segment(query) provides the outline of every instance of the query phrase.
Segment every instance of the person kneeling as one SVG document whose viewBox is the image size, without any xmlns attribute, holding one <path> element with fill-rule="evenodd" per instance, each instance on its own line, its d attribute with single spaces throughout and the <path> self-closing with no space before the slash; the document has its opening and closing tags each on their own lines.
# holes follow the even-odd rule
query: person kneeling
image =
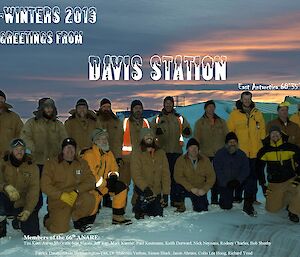
<svg viewBox="0 0 300 257">
<path fill-rule="evenodd" d="M 163 208 L 167 206 L 168 200 L 168 196 L 170 193 L 171 181 L 169 173 L 169 167 L 167 158 L 165 152 L 161 149 L 159 149 L 155 142 L 154 135 L 151 129 L 147 128 L 142 128 L 140 134 L 140 151 L 133 152 L 131 159 L 131 173 L 135 185 L 134 190 L 137 195 L 136 203 L 133 209 L 136 219 L 142 219 L 145 215 L 150 216 L 163 216 Z"/>
<path fill-rule="evenodd" d="M 76 151 L 76 143 L 74 139 L 70 138 L 65 138 L 62 144 L 62 152 L 58 157 L 51 160 L 47 160 L 45 164 L 41 180 L 41 186 L 42 192 L 48 196 L 48 213 L 44 218 L 44 225 L 51 233 L 63 233 L 68 232 L 70 228 L 69 224 L 72 217 L 74 223 L 74 227 L 82 232 L 90 231 L 93 220 L 92 212 L 95 205 L 95 198 L 93 194 L 88 191 L 95 189 L 95 179 L 90 170 L 86 161 L 79 158 L 75 155 Z"/>
<path fill-rule="evenodd" d="M 266 210 L 274 214 L 285 207 L 288 211 L 289 218 L 292 222 L 299 223 L 300 207 L 300 149 L 295 145 L 288 142 L 288 136 L 281 131 L 279 127 L 274 126 L 269 129 L 269 136 L 264 141 L 264 146 L 259 151 L 257 155 L 258 161 L 257 166 L 259 178 L 259 182 L 262 188 L 262 190 L 266 198 Z M 264 169 L 265 165 L 267 165 L 267 177 L 269 184 L 266 184 Z"/>
<path fill-rule="evenodd" d="M 108 194 L 113 197 L 112 205 L 113 213 L 112 224 L 124 224 L 126 225 L 131 224 L 131 220 L 124 217 L 127 197 L 127 186 L 123 182 L 119 181 L 118 165 L 112 151 L 110 151 L 108 140 L 108 132 L 104 129 L 95 129 L 92 134 L 92 138 L 93 144 L 92 148 L 87 150 L 83 154 L 83 158 L 87 161 L 92 172 L 96 180 L 96 189 L 92 192 L 96 198 L 96 204 L 93 213 L 97 213 L 99 210 L 99 206 L 104 195 Z"/>
<path fill-rule="evenodd" d="M 40 234 L 38 214 L 38 210 L 35 208 L 38 202 L 39 196 L 39 171 L 37 166 L 33 164 L 30 157 L 25 152 L 25 142 L 21 139 L 15 139 L 10 143 L 11 149 L 10 153 L 6 154 L 0 163 L 0 238 L 6 236 L 7 230 L 7 216 L 13 216 L 12 226 L 16 229 L 20 229 L 26 235 L 35 236 Z"/>
<path fill-rule="evenodd" d="M 190 197 L 193 205 L 193 210 L 199 212 L 208 210 L 207 192 L 211 189 L 215 182 L 216 177 L 211 163 L 209 159 L 204 155 L 199 153 L 199 143 L 195 138 L 191 138 L 188 142 L 186 147 L 187 153 L 180 156 L 177 160 L 175 165 L 174 176 L 175 182 L 179 184 L 176 187 L 176 200 L 174 203 L 175 207 L 177 207 L 177 212 L 183 212 L 186 210 L 184 201 L 186 197 Z"/>
<path fill-rule="evenodd" d="M 230 209 L 233 207 L 234 197 L 234 192 L 244 183 L 250 172 L 249 167 L 249 162 L 247 157 L 245 153 L 238 148 L 238 138 L 234 132 L 230 132 L 226 135 L 225 146 L 217 151 L 213 163 L 217 178 L 218 189 L 220 193 L 220 199 L 219 204 L 220 208 L 225 209 Z M 248 208 L 253 208 L 251 204 L 248 203 L 246 198 L 244 201 L 244 209 L 247 213 Z"/>
</svg>

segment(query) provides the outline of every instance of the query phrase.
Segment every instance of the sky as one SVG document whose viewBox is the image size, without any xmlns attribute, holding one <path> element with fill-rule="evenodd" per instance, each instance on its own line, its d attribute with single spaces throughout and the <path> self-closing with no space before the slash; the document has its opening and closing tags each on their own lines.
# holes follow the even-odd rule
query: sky
<svg viewBox="0 0 300 257">
<path fill-rule="evenodd" d="M 179 96 L 185 105 L 213 99 L 237 100 L 241 92 L 237 89 L 237 83 L 262 83 L 267 84 L 300 83 L 300 36 L 300 2 L 292 0 L 283 1 L 279 0 L 254 1 L 234 0 L 185 0 L 173 0 L 149 1 L 145 0 L 83 1 L 63 1 L 51 0 L 38 2 L 38 6 L 59 6 L 62 11 L 68 6 L 95 6 L 97 10 L 97 24 L 6 24 L 0 19 L 0 31 L 13 30 L 53 30 L 82 30 L 84 35 L 83 44 L 74 46 L 69 45 L 9 46 L 0 45 L 0 87 L 7 95 L 8 101 L 22 117 L 29 117 L 36 108 L 38 99 L 42 97 L 51 97 L 55 100 L 61 115 L 66 115 L 80 97 L 87 99 L 91 109 L 98 109 L 101 98 L 106 97 L 112 100 L 112 106 L 114 111 L 127 109 L 133 99 L 141 99 L 146 109 L 161 109 L 162 100 L 166 95 Z M 144 74 L 151 72 L 146 62 L 153 54 L 174 56 L 179 55 L 206 56 L 227 55 L 227 81 L 152 81 L 147 75 L 140 81 L 88 81 L 88 55 L 94 55 L 102 57 L 106 54 L 117 55 L 140 55 L 145 63 Z M 295 91 L 257 91 L 253 92 L 255 101 L 281 102 L 285 95 L 300 96 L 300 90 Z M 5 6 L 37 6 L 36 1 L 1 0 L 0 11 Z"/>
</svg>

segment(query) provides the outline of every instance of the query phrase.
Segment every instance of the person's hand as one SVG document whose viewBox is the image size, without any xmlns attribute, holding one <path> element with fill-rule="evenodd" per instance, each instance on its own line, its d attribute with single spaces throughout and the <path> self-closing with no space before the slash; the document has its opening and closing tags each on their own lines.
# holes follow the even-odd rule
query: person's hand
<svg viewBox="0 0 300 257">
<path fill-rule="evenodd" d="M 62 193 L 60 197 L 60 200 L 64 202 L 70 206 L 73 207 L 74 204 L 78 196 L 78 193 L 75 191 L 73 191 L 68 193 L 66 192 Z"/>
<path fill-rule="evenodd" d="M 23 210 L 18 216 L 17 219 L 21 221 L 22 222 L 23 222 L 27 221 L 31 213 L 27 210 Z"/>
<path fill-rule="evenodd" d="M 191 191 L 192 193 L 198 196 L 198 189 L 196 188 L 192 188 Z"/>
<path fill-rule="evenodd" d="M 204 196 L 206 193 L 203 189 L 198 189 L 198 196 Z"/>
<path fill-rule="evenodd" d="M 112 173 L 108 178 L 107 181 L 107 186 L 109 190 L 109 191 L 114 192 L 116 191 L 116 182 L 117 182 L 119 177 L 115 174 Z"/>
<path fill-rule="evenodd" d="M 300 183 L 300 176 L 297 176 L 292 182 L 293 187 L 297 187 Z"/>
<path fill-rule="evenodd" d="M 11 185 L 8 185 L 4 187 L 4 190 L 7 194 L 11 202 L 12 200 L 13 202 L 18 200 L 20 199 L 20 195 L 18 191 L 15 187 Z"/>
</svg>

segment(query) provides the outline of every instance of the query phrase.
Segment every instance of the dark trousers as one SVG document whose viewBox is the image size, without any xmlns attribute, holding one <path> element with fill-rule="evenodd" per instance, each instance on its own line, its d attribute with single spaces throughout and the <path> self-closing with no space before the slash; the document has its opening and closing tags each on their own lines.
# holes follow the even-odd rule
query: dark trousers
<svg viewBox="0 0 300 257">
<path fill-rule="evenodd" d="M 176 197 L 176 202 L 184 202 L 186 197 L 190 198 L 192 202 L 193 208 L 193 210 L 197 212 L 206 211 L 208 210 L 208 205 L 207 194 L 206 194 L 202 196 L 198 196 L 186 190 L 183 186 L 178 184 L 177 188 Z"/>
<path fill-rule="evenodd" d="M 234 193 L 234 189 L 229 188 L 225 187 L 219 187 L 220 198 L 219 203 L 220 208 L 225 209 L 231 209 L 233 207 Z"/>
<path fill-rule="evenodd" d="M 137 198 L 136 204 L 134 207 L 134 212 L 137 214 L 143 214 L 149 216 L 163 216 L 163 209 L 161 206 L 160 201 L 161 197 L 160 195 L 155 198 L 154 200 L 148 201 L 145 196 L 143 191 L 136 186 L 135 186 L 134 190 L 137 194 L 138 197 Z"/>
<path fill-rule="evenodd" d="M 218 202 L 218 195 L 219 197 L 218 187 L 217 180 L 216 180 L 212 188 L 211 189 L 211 201 L 214 202 Z M 214 157 L 209 157 L 209 158 L 212 164 Z"/>
<path fill-rule="evenodd" d="M 257 183 L 256 164 L 256 159 L 254 158 L 250 159 L 249 157 L 248 161 L 249 159 L 250 172 L 244 183 L 238 188 L 237 189 L 235 194 L 235 198 L 242 199 L 242 195 L 244 191 L 244 199 L 247 199 L 252 201 L 256 200 L 256 195 L 258 190 Z"/>
<path fill-rule="evenodd" d="M 43 204 L 43 196 L 41 190 L 40 191 L 39 196 L 39 200 L 36 207 L 37 211 L 38 211 L 42 208 Z M 40 180 L 42 175 L 44 165 L 42 165 L 38 164 L 37 167 L 38 165 L 40 176 Z"/>
<path fill-rule="evenodd" d="M 172 202 L 176 201 L 174 200 L 176 192 L 178 191 L 176 187 L 178 186 L 174 179 L 174 169 L 176 161 L 181 154 L 177 153 L 166 153 L 166 154 L 168 160 L 170 173 L 171 183 L 170 200 Z"/>
<path fill-rule="evenodd" d="M 40 234 L 39 224 L 38 211 L 36 208 L 31 214 L 28 219 L 24 222 L 20 222 L 20 226 L 21 230 L 24 234 L 25 235 L 35 236 Z M 13 203 L 9 199 L 4 193 L 0 192 L 0 216 L 12 216 L 17 217 L 18 214 L 22 212 L 23 208 L 14 208 Z"/>
</svg>

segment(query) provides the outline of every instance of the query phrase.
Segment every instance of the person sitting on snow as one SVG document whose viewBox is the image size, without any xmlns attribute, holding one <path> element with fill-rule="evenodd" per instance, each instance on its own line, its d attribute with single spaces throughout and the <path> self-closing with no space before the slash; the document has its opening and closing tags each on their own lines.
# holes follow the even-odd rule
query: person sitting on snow
<svg viewBox="0 0 300 257">
<path fill-rule="evenodd" d="M 282 132 L 280 128 L 276 126 L 274 126 L 269 129 L 269 136 L 265 138 L 263 147 L 259 151 L 257 157 L 259 161 L 257 165 L 259 181 L 266 198 L 266 210 L 273 213 L 277 212 L 283 208 L 287 207 L 289 219 L 295 223 L 299 223 L 300 207 L 300 161 L 300 149 L 295 145 L 288 142 L 288 136 Z M 264 171 L 265 163 L 267 166 L 267 174 L 268 186 L 266 183 Z"/>
<path fill-rule="evenodd" d="M 229 132 L 226 136 L 225 143 L 224 147 L 217 151 L 213 164 L 216 173 L 217 179 L 218 190 L 220 194 L 220 199 L 219 204 L 221 209 L 231 209 L 233 206 L 234 198 L 234 194 L 239 187 L 244 183 L 250 172 L 248 159 L 246 155 L 243 151 L 239 149 L 238 144 L 238 138 L 234 132 Z M 244 208 L 252 208 L 251 204 L 247 205 L 247 201 L 245 198 Z"/>
<path fill-rule="evenodd" d="M 174 178 L 178 186 L 176 190 L 175 199 L 174 205 L 177 207 L 177 212 L 184 212 L 186 209 L 184 201 L 186 196 L 191 199 L 193 206 L 193 210 L 197 212 L 206 211 L 208 210 L 208 206 L 207 193 L 213 186 L 216 178 L 214 170 L 209 158 L 199 152 L 199 143 L 195 138 L 191 138 L 188 142 L 186 147 L 187 153 L 179 157 L 176 162 L 175 167 L 174 174 Z"/>
<path fill-rule="evenodd" d="M 93 192 L 96 198 L 96 202 L 95 207 L 93 213 L 97 213 L 99 205 L 104 195 L 108 194 L 113 197 L 112 204 L 112 209 L 113 213 L 112 224 L 122 224 L 126 225 L 131 224 L 131 220 L 124 217 L 127 198 L 127 188 L 126 184 L 120 181 L 118 172 L 119 168 L 117 164 L 116 160 L 110 148 L 108 141 L 108 133 L 105 129 L 97 128 L 92 133 L 92 137 L 93 145 L 91 149 L 86 150 L 83 154 L 83 158 L 87 161 L 92 172 L 96 180 L 96 188 Z"/>
<path fill-rule="evenodd" d="M 155 138 L 153 132 L 150 128 L 142 128 L 140 132 L 140 151 L 137 150 L 133 152 L 131 159 L 131 174 L 135 185 L 134 190 L 137 195 L 136 203 L 133 209 L 136 219 L 143 219 L 145 215 L 150 216 L 163 216 L 163 208 L 167 206 L 168 202 L 168 195 L 170 194 L 171 182 L 168 162 L 165 151 L 161 149 L 159 149 L 155 142 Z"/>
<path fill-rule="evenodd" d="M 30 157 L 25 152 L 26 144 L 21 138 L 13 139 L 10 145 L 11 149 L 9 153 L 6 154 L 0 163 L 0 238 L 6 236 L 7 231 L 6 229 L 7 223 L 6 216 L 13 216 L 12 226 L 16 229 L 20 229 L 26 235 L 35 236 L 40 234 L 38 214 L 38 210 L 35 208 L 38 202 L 40 189 L 39 182 L 39 171 L 37 166 L 33 164 Z"/>
</svg>

